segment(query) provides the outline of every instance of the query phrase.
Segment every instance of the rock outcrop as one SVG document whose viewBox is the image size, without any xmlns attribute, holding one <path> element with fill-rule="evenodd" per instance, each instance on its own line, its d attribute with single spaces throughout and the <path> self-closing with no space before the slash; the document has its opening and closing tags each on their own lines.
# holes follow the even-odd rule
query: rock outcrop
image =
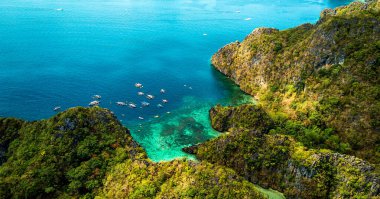
<svg viewBox="0 0 380 199">
<path fill-rule="evenodd" d="M 341 154 L 325 149 L 318 150 L 305 148 L 301 143 L 297 142 L 290 136 L 277 134 L 271 135 L 256 130 L 232 127 L 227 134 L 213 140 L 194 146 L 184 149 L 185 152 L 195 154 L 198 159 L 209 162 L 213 164 L 222 165 L 233 169 L 240 175 L 244 177 L 249 181 L 266 188 L 271 188 L 282 192 L 288 198 L 371 198 L 380 195 L 380 176 L 374 165 L 353 156 Z"/>
<path fill-rule="evenodd" d="M 378 198 L 380 194 L 380 177 L 378 169 L 380 158 L 379 146 L 380 140 L 379 124 L 380 118 L 379 96 L 380 44 L 380 4 L 378 0 L 365 3 L 356 2 L 347 6 L 323 11 L 320 19 L 315 25 L 305 24 L 298 27 L 282 31 L 270 28 L 257 28 L 241 42 L 235 42 L 227 45 L 218 51 L 212 58 L 212 64 L 221 72 L 229 77 L 239 85 L 241 89 L 258 99 L 258 105 L 244 105 L 236 107 L 226 107 L 216 106 L 210 110 L 210 119 L 215 130 L 227 132 L 218 138 L 183 150 L 194 155 L 201 160 L 231 168 L 250 182 L 281 191 L 287 198 Z"/>
<path fill-rule="evenodd" d="M 380 67 L 380 4 L 378 0 L 367 3 L 356 2 L 333 10 L 329 9 L 322 12 L 320 20 L 314 25 L 310 24 L 305 24 L 298 27 L 282 31 L 270 28 L 257 28 L 241 42 L 235 42 L 227 45 L 218 51 L 212 58 L 212 63 L 219 71 L 228 76 L 238 84 L 242 90 L 254 96 L 262 107 L 272 116 L 295 120 L 307 125 L 316 125 L 331 128 L 345 147 L 338 147 L 323 145 L 335 150 L 360 157 L 374 163 L 379 163 L 380 157 L 378 146 L 380 139 L 379 73 Z"/>
<path fill-rule="evenodd" d="M 70 109 L 46 120 L 31 122 L 8 118 L 0 118 L 0 198 L 132 198 L 186 198 L 211 196 L 215 198 L 266 198 L 256 186 L 240 176 L 233 170 L 225 167 L 204 162 L 197 162 L 182 160 L 160 163 L 155 163 L 149 160 L 144 150 L 135 142 L 127 129 L 123 127 L 111 111 L 97 107 L 87 108 L 78 107 Z"/>
</svg>

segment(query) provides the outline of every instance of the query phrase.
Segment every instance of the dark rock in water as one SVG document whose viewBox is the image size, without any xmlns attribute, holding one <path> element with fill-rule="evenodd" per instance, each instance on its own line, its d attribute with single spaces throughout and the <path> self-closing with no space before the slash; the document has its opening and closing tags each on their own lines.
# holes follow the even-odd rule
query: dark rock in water
<svg viewBox="0 0 380 199">
<path fill-rule="evenodd" d="M 236 107 L 223 107 L 218 105 L 210 109 L 209 114 L 210 114 L 211 124 L 214 129 L 218 131 L 223 132 L 227 131 L 231 128 L 252 128 L 266 132 L 273 127 L 273 122 L 272 120 L 265 111 L 257 106 L 253 105 L 245 104 L 247 105 L 243 105 Z"/>
<path fill-rule="evenodd" d="M 191 146 L 182 148 L 182 151 L 189 154 L 194 154 L 192 155 L 196 154 L 197 145 L 195 145 Z"/>
</svg>

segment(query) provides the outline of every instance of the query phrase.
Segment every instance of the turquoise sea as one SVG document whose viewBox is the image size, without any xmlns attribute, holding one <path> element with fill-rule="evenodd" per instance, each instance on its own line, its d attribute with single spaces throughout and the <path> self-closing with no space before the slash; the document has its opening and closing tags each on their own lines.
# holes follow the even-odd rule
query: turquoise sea
<svg viewBox="0 0 380 199">
<path fill-rule="evenodd" d="M 122 123 L 131 129 L 132 135 L 147 151 L 150 158 L 155 161 L 170 160 L 174 158 L 186 156 L 180 149 L 185 146 L 201 142 L 219 135 L 209 127 L 208 109 L 217 103 L 228 104 L 242 103 L 251 99 L 242 93 L 226 78 L 214 70 L 210 65 L 210 56 L 228 42 L 241 40 L 256 27 L 271 27 L 285 29 L 307 22 L 317 22 L 321 10 L 350 3 L 348 0 L 276 0 L 270 1 L 248 0 L 148 0 L 141 1 L 131 0 L 63 0 L 59 1 L 43 0 L 1 0 L 0 5 L 0 117 L 15 117 L 31 120 L 47 118 L 55 114 L 52 109 L 56 106 L 61 106 L 63 110 L 75 106 L 87 106 L 95 94 L 101 95 L 100 106 L 113 110 Z M 116 101 L 136 103 L 137 108 L 133 109 L 126 106 L 116 106 Z M 139 91 L 156 96 L 152 101 L 137 95 Z M 139 108 L 142 101 L 150 102 L 150 107 Z M 138 89 L 133 85 L 138 82 L 142 83 L 144 88 Z M 160 88 L 166 89 L 166 94 L 160 94 Z M 169 103 L 162 103 L 161 99 L 167 99 Z M 158 108 L 160 102 L 164 107 Z"/>
</svg>

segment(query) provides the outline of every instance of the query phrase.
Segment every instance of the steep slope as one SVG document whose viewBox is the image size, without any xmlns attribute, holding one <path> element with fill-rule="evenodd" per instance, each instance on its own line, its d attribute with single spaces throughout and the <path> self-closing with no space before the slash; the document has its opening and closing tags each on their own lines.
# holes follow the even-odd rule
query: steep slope
<svg viewBox="0 0 380 199">
<path fill-rule="evenodd" d="M 241 89 L 257 98 L 259 103 L 271 116 L 277 122 L 289 120 L 310 129 L 317 128 L 324 132 L 327 128 L 329 136 L 321 136 L 318 142 L 302 137 L 296 138 L 311 147 L 325 147 L 346 153 L 355 155 L 375 163 L 379 163 L 380 157 L 379 145 L 380 139 L 380 102 L 379 68 L 380 62 L 380 4 L 377 0 L 369 3 L 361 3 L 357 2 L 334 10 L 328 9 L 322 12 L 320 20 L 314 25 L 310 24 L 305 24 L 292 29 L 281 31 L 269 28 L 262 28 L 256 29 L 241 42 L 232 43 L 219 50 L 212 58 L 212 65 L 240 85 Z"/>
<path fill-rule="evenodd" d="M 263 111 L 254 105 L 245 105 L 238 107 L 225 107 L 217 106 L 210 110 L 212 123 L 214 128 L 218 129 L 220 123 L 225 123 L 224 129 L 227 129 L 228 133 L 213 140 L 194 146 L 184 149 L 184 151 L 194 154 L 200 159 L 214 164 L 226 166 L 233 169 L 240 175 L 246 178 L 248 181 L 283 192 L 286 197 L 291 198 L 371 198 L 380 194 L 380 176 L 374 165 L 353 156 L 344 155 L 325 149 L 316 150 L 307 148 L 300 143 L 295 141 L 292 136 L 276 134 L 266 134 L 271 128 L 275 128 L 275 125 L 267 125 L 265 120 L 261 123 L 251 123 L 246 120 L 258 121 L 269 117 L 264 115 Z M 246 110 L 256 110 L 247 113 Z M 266 128 L 262 128 L 264 123 Z M 225 122 L 229 120 L 234 122 Z"/>
<path fill-rule="evenodd" d="M 101 186 L 103 177 L 110 167 L 127 159 L 144 158 L 146 155 L 142 148 L 134 141 L 127 130 L 116 119 L 111 112 L 100 108 L 74 108 L 57 115 L 51 119 L 34 122 L 25 123 L 20 127 L 12 130 L 18 134 L 7 141 L 10 142 L 6 155 L 7 161 L 0 166 L 0 196 L 3 198 L 35 198 L 40 197 L 47 198 L 56 197 L 64 193 L 72 195 L 82 195 L 89 194 Z M 9 124 L 2 122 L 2 129 L 7 126 L 6 131 L 1 131 L 1 135 L 8 134 L 13 131 L 9 129 Z"/>
<path fill-rule="evenodd" d="M 97 107 L 89 108 L 78 108 L 70 109 L 46 120 L 31 122 L 8 118 L 0 118 L 0 198 L 93 198 L 97 195 L 101 198 L 169 198 L 213 196 L 213 198 L 265 198 L 253 184 L 238 176 L 235 171 L 221 166 L 215 166 L 205 162 L 197 163 L 185 160 L 160 163 L 153 163 L 147 157 L 145 152 L 133 139 L 128 131 L 109 110 Z"/>
<path fill-rule="evenodd" d="M 305 24 L 292 29 L 281 31 L 269 28 L 257 28 L 241 42 L 232 43 L 219 50 L 212 58 L 212 65 L 240 85 L 241 89 L 255 97 L 258 101 L 258 105 L 243 105 L 236 107 L 223 107 L 218 105 L 210 110 L 210 118 L 214 129 L 228 133 L 220 137 L 199 145 L 185 148 L 184 151 L 194 154 L 200 159 L 214 164 L 226 166 L 233 169 L 250 182 L 281 191 L 289 198 L 378 198 L 380 193 L 380 177 L 378 167 L 380 159 L 380 134 L 379 130 L 380 112 L 379 100 L 380 94 L 379 76 L 380 54 L 380 4 L 378 0 L 367 3 L 354 2 L 348 6 L 323 11 L 320 19 L 315 25 Z M 343 155 L 343 153 L 359 156 Z"/>
<path fill-rule="evenodd" d="M 13 118 L 0 118 L 0 165 L 4 163 L 7 159 L 7 156 L 6 156 L 10 142 L 17 138 L 19 135 L 19 131 L 25 123 L 24 121 Z"/>
<path fill-rule="evenodd" d="M 266 198 L 257 191 L 255 186 L 237 175 L 232 169 L 228 169 L 221 166 L 215 166 L 205 162 L 197 163 L 191 161 L 181 160 L 175 160 L 170 162 L 154 163 L 147 161 L 127 161 L 116 166 L 108 176 L 102 193 L 96 198 L 244 198 L 248 199 L 253 198 Z"/>
</svg>

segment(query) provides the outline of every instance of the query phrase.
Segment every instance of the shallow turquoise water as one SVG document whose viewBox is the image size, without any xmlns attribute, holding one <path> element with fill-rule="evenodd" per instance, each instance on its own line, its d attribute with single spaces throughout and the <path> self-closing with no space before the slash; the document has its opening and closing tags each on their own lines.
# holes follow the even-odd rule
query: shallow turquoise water
<svg viewBox="0 0 380 199">
<path fill-rule="evenodd" d="M 217 49 L 232 41 L 241 40 L 255 28 L 263 26 L 283 29 L 295 26 L 305 22 L 314 22 L 318 19 L 320 11 L 327 7 L 334 7 L 348 3 L 348 1 L 298 0 L 276 0 L 272 1 L 244 0 L 146 0 L 142 1 L 122 0 L 105 1 L 101 0 L 64 0 L 60 1 L 42 0 L 1 0 L 0 8 L 0 116 L 10 116 L 33 120 L 50 117 L 55 114 L 51 109 L 55 106 L 60 106 L 64 109 L 75 106 L 87 106 L 94 94 L 102 95 L 101 106 L 111 109 L 132 131 L 133 136 L 145 147 L 150 158 L 157 161 L 186 156 L 179 150 L 184 146 L 204 141 L 218 135 L 210 127 L 207 114 L 210 107 L 217 103 L 230 104 L 239 102 L 244 96 L 231 82 L 210 67 L 209 59 Z M 133 109 L 115 106 L 116 101 L 140 102 L 147 99 L 137 95 L 137 90 L 156 95 L 150 107 Z M 161 110 L 155 106 L 164 98 L 170 100 Z M 144 89 L 136 89 L 133 85 L 137 82 L 143 83 Z M 162 87 L 168 92 L 162 96 L 159 92 Z M 138 120 L 139 115 L 146 120 Z M 161 118 L 154 118 L 157 114 Z"/>
</svg>

